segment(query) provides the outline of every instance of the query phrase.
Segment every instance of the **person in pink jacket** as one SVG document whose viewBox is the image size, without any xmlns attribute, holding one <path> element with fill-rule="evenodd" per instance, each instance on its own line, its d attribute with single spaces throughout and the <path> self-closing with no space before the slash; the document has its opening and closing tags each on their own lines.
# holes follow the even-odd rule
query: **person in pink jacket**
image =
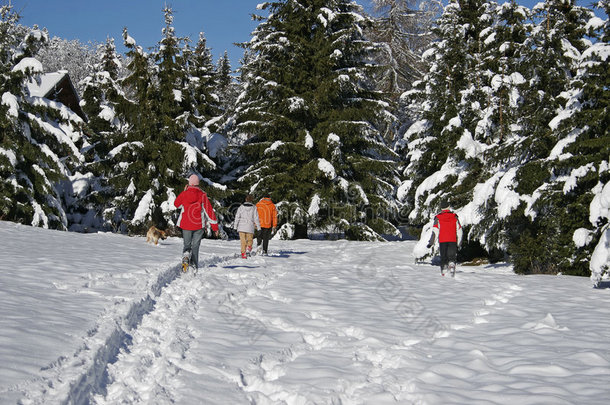
<svg viewBox="0 0 610 405">
<path fill-rule="evenodd" d="M 196 174 L 192 174 L 188 180 L 188 184 L 183 191 L 177 197 L 174 202 L 175 207 L 182 208 L 178 219 L 177 226 L 182 229 L 183 239 L 183 257 L 182 261 L 183 271 L 187 271 L 189 266 L 197 269 L 199 265 L 198 259 L 200 243 L 204 233 L 205 222 L 209 223 L 216 236 L 218 236 L 218 226 L 217 219 L 212 206 L 205 192 L 200 189 L 199 184 L 199 178 Z"/>
</svg>

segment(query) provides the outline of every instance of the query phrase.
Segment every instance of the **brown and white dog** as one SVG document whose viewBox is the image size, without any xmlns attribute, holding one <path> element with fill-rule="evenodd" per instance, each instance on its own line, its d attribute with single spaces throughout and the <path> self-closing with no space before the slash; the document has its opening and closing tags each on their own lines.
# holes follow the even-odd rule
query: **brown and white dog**
<svg viewBox="0 0 610 405">
<path fill-rule="evenodd" d="M 151 243 L 151 242 L 157 245 L 159 239 L 165 240 L 167 237 L 167 232 L 159 229 L 154 226 L 151 226 L 147 232 L 147 237 L 146 241 L 147 243 Z"/>
</svg>

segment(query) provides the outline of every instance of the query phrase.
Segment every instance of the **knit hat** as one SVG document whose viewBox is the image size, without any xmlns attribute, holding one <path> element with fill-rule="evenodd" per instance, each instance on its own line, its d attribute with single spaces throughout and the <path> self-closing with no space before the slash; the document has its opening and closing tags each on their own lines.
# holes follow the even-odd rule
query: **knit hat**
<svg viewBox="0 0 610 405">
<path fill-rule="evenodd" d="M 199 179 L 198 175 L 194 174 L 193 174 L 189 177 L 188 182 L 189 186 L 198 186 L 199 184 Z"/>
</svg>

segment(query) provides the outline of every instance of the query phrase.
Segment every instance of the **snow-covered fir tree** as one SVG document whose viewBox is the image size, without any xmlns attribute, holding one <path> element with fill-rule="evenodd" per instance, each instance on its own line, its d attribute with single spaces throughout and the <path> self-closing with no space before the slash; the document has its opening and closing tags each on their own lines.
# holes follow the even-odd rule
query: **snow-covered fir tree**
<svg viewBox="0 0 610 405">
<path fill-rule="evenodd" d="M 163 141 L 169 141 L 182 138 L 188 128 L 192 105 L 195 101 L 193 98 L 194 94 L 190 91 L 188 79 L 188 66 L 180 51 L 183 39 L 176 36 L 173 24 L 173 12 L 167 5 L 164 9 L 165 26 L 162 30 L 163 37 L 159 43 L 157 49 L 151 56 L 157 66 L 156 75 L 158 87 L 156 91 L 158 95 L 158 100 L 155 106 L 158 110 L 159 125 L 157 129 L 156 140 Z"/>
<path fill-rule="evenodd" d="M 85 162 L 84 151 L 90 146 L 84 131 L 85 122 L 79 116 L 62 104 L 43 97 L 37 90 L 47 84 L 41 75 L 44 69 L 42 63 L 34 57 L 41 45 L 48 40 L 47 33 L 37 29 L 27 29 L 17 26 L 19 16 L 13 11 L 12 6 L 0 6 L 0 91 L 2 98 L 0 105 L 0 173 L 0 218 L 47 228 L 64 229 L 68 227 L 65 198 L 72 195 L 78 173 L 72 174 Z"/>
<path fill-rule="evenodd" d="M 553 119 L 566 103 L 566 93 L 571 86 L 578 69 L 579 59 L 590 43 L 586 36 L 585 26 L 594 15 L 592 10 L 574 5 L 576 1 L 562 0 L 556 1 L 550 0 L 534 6 L 534 27 L 531 35 L 532 41 L 531 52 L 527 53 L 525 58 L 528 68 L 526 74 L 529 80 L 522 113 L 527 119 L 521 122 L 528 136 L 523 144 L 527 153 L 520 166 L 515 169 L 515 184 L 513 191 L 519 197 L 520 205 L 512 207 L 509 228 L 510 252 L 517 272 L 566 273 L 581 275 L 588 274 L 586 259 L 591 254 L 575 248 L 572 238 L 574 231 L 588 222 L 588 215 L 583 211 L 592 197 L 584 190 L 591 185 L 568 191 L 561 186 L 553 185 L 558 176 L 563 177 L 566 173 L 565 162 L 557 159 L 557 153 L 569 136 L 570 131 L 562 131 L 553 124 Z"/>
<path fill-rule="evenodd" d="M 231 75 L 233 73 L 227 51 L 225 51 L 222 56 L 218 59 L 216 67 L 216 77 L 217 93 L 219 98 L 221 109 L 224 113 L 230 112 L 232 105 L 233 107 L 239 93 L 236 88 L 237 84 Z"/>
<path fill-rule="evenodd" d="M 537 232 L 536 237 L 555 233 L 559 245 L 550 251 L 559 272 L 568 269 L 574 274 L 585 275 L 591 271 L 594 281 L 598 281 L 608 268 L 609 258 L 592 258 L 601 245 L 608 244 L 608 213 L 603 201 L 604 189 L 610 182 L 610 119 L 608 87 L 610 83 L 608 71 L 608 59 L 610 52 L 608 18 L 604 21 L 590 11 L 581 9 L 570 13 L 572 23 L 579 22 L 577 32 L 582 32 L 594 41 L 585 41 L 585 48 L 581 50 L 571 44 L 574 39 L 579 43 L 579 37 L 574 35 L 563 42 L 564 52 L 573 58 L 573 73 L 567 88 L 558 97 L 560 105 L 548 126 L 558 139 L 546 161 L 546 169 L 551 175 L 537 191 L 539 197 L 533 205 L 531 216 Z M 557 213 L 561 219 L 548 228 L 549 220 L 543 217 L 548 213 Z M 598 3 L 608 16 L 608 1 Z"/>
<path fill-rule="evenodd" d="M 194 104 L 196 108 L 197 126 L 203 127 L 212 119 L 220 115 L 220 100 L 216 92 L 218 88 L 217 82 L 218 78 L 216 68 L 212 62 L 212 55 L 210 50 L 207 46 L 207 41 L 203 32 L 199 36 L 196 46 L 189 58 L 185 58 L 187 62 L 189 77 L 193 78 L 191 84 L 194 100 Z M 210 130 L 215 131 L 217 127 L 213 126 Z"/>
<path fill-rule="evenodd" d="M 459 142 L 468 166 L 461 186 L 455 192 L 449 191 L 455 205 L 476 213 L 474 217 L 466 215 L 464 223 L 469 231 L 469 238 L 484 245 L 488 251 L 506 251 L 509 243 L 505 224 L 511 213 L 502 200 L 504 195 L 501 191 L 497 196 L 489 194 L 479 201 L 472 201 L 476 187 L 499 187 L 514 176 L 514 170 L 530 158 L 526 146 L 529 133 L 523 130 L 526 125 L 522 114 L 524 99 L 523 93 L 527 91 L 525 57 L 529 52 L 531 42 L 528 35 L 530 11 L 513 1 L 502 4 L 488 3 L 484 19 L 488 22 L 479 34 L 481 51 L 479 68 L 473 73 L 478 76 L 477 89 L 468 90 L 468 97 L 464 97 L 460 110 L 468 109 L 464 106 L 472 101 L 476 112 L 476 118 L 470 128 L 471 133 L 464 134 Z M 476 99 L 471 98 L 477 93 Z"/>
<path fill-rule="evenodd" d="M 407 165 L 403 173 L 406 180 L 399 189 L 398 196 L 404 205 L 404 209 L 413 223 L 424 223 L 436 210 L 441 199 L 449 196 L 466 201 L 469 197 L 468 185 L 455 189 L 463 180 L 457 173 L 478 172 L 484 164 L 464 148 L 467 141 L 474 141 L 478 123 L 484 116 L 484 110 L 487 106 L 486 91 L 489 86 L 491 71 L 485 67 L 481 34 L 492 25 L 492 13 L 495 9 L 494 4 L 479 0 L 453 0 L 446 7 L 433 30 L 438 39 L 423 56 L 429 64 L 428 72 L 421 81 L 415 83 L 413 90 L 408 91 L 402 96 L 415 122 L 407 131 L 397 146 L 398 150 L 404 151 Z M 481 133 L 484 138 L 489 133 Z M 491 142 L 482 138 L 481 142 Z"/>
<path fill-rule="evenodd" d="M 425 55 L 431 63 L 428 73 L 413 91 L 405 93 L 404 98 L 413 102 L 411 111 L 418 120 L 406 133 L 403 144 L 407 158 L 406 180 L 398 191 L 412 222 L 424 225 L 424 235 L 429 229 L 429 221 L 437 208 L 438 198 L 450 198 L 466 228 L 469 241 L 482 245 L 489 254 L 495 251 L 509 253 L 517 272 L 531 272 L 587 274 L 587 262 L 606 221 L 597 208 L 594 221 L 589 218 L 607 178 L 607 149 L 599 148 L 607 134 L 607 127 L 596 127 L 590 132 L 584 120 L 561 128 L 558 124 L 566 115 L 593 114 L 598 119 L 608 106 L 599 92 L 585 99 L 583 88 L 601 88 L 583 66 L 598 66 L 583 61 L 583 55 L 592 55 L 588 48 L 599 49 L 585 39 L 587 25 L 601 25 L 591 11 L 567 1 L 540 3 L 533 12 L 512 2 L 501 5 L 492 2 L 456 1 L 447 6 L 436 31 L 440 39 Z M 582 230 L 593 222 L 597 223 L 595 230 Z M 574 236 L 587 233 L 591 239 Z M 601 81 L 608 80 L 604 71 Z M 587 106 L 596 106 L 589 113 Z"/>
<path fill-rule="evenodd" d="M 105 44 L 99 46 L 97 53 L 98 60 L 94 65 L 94 72 L 82 80 L 81 86 L 83 90 L 81 105 L 88 118 L 88 125 L 94 133 L 104 136 L 114 129 L 118 129 L 120 125 L 117 115 L 117 107 L 122 96 L 122 90 L 118 82 L 119 77 L 122 67 L 122 58 L 117 53 L 113 38 L 108 38 Z M 99 140 L 105 144 L 110 144 L 104 139 Z"/>
<path fill-rule="evenodd" d="M 296 236 L 305 236 L 307 228 L 339 233 L 344 232 L 349 239 L 380 239 L 380 234 L 397 234 L 397 230 L 390 222 L 390 213 L 395 212 L 392 195 L 396 184 L 394 155 L 386 146 L 377 128 L 387 112 L 387 104 L 370 79 L 375 65 L 371 64 L 374 45 L 363 36 L 363 26 L 371 23 L 356 3 L 340 0 L 287 0 L 266 3 L 260 7 L 270 13 L 254 31 L 252 40 L 244 46 L 253 54 L 242 68 L 245 90 L 238 101 L 235 131 L 245 138 L 242 150 L 247 168 L 239 181 L 245 192 L 257 194 L 268 192 L 278 204 L 284 223 L 297 227 Z"/>
<path fill-rule="evenodd" d="M 71 223 L 70 228 L 74 230 L 98 229 L 109 230 L 119 230 L 114 223 L 103 215 L 110 201 L 114 196 L 112 187 L 108 187 L 108 180 L 115 170 L 114 162 L 107 158 L 108 154 L 114 147 L 114 143 L 123 138 L 127 127 L 122 109 L 127 103 L 125 96 L 119 82 L 120 76 L 123 69 L 121 56 L 117 54 L 113 38 L 108 38 L 105 44 L 99 45 L 96 54 L 97 60 L 94 64 L 94 71 L 88 76 L 82 80 L 83 96 L 80 104 L 88 119 L 87 126 L 91 146 L 86 153 L 86 162 L 82 168 L 88 173 L 79 179 L 80 188 L 71 200 L 69 208 L 70 212 L 68 216 Z"/>
<path fill-rule="evenodd" d="M 173 227 L 175 211 L 172 204 L 174 198 L 182 189 L 189 174 L 197 173 L 210 185 L 209 193 L 213 198 L 215 193 L 223 194 L 226 189 L 209 178 L 217 165 L 206 153 L 206 145 L 202 131 L 192 122 L 199 113 L 192 84 L 200 79 L 190 75 L 186 59 L 190 54 L 187 48 L 186 54 L 182 52 L 184 40 L 175 36 L 171 9 L 166 6 L 164 10 L 165 26 L 162 31 L 163 36 L 154 52 L 147 54 L 125 30 L 124 41 L 127 50 L 126 76 L 120 81 L 126 95 L 126 103 L 118 106 L 127 125 L 125 130 L 118 132 L 112 142 L 113 147 L 106 157 L 114 169 L 108 179 L 109 185 L 113 188 L 114 198 L 105 212 L 106 218 L 113 223 L 115 228 L 135 232 L 143 232 L 151 223 L 164 227 Z"/>
</svg>

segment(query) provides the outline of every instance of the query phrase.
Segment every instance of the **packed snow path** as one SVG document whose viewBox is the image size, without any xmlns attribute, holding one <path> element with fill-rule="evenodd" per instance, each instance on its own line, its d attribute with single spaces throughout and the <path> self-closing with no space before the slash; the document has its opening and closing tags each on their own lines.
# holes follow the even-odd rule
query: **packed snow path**
<svg viewBox="0 0 610 405">
<path fill-rule="evenodd" d="M 610 302 L 609 290 L 592 290 L 586 278 L 513 275 L 506 267 L 459 267 L 455 279 L 441 277 L 436 266 L 415 264 L 411 254 L 413 242 L 371 243 L 304 241 L 273 241 L 270 257 L 234 258 L 237 242 L 204 241 L 199 272 L 182 274 L 174 263 L 138 273 L 146 279 L 132 287 L 147 293 L 143 299 L 127 300 L 118 296 L 82 339 L 82 345 L 73 353 L 64 353 L 30 382 L 16 387 L 24 393 L 21 404 L 47 403 L 322 404 L 348 404 L 581 403 L 607 403 L 610 350 L 606 346 L 610 325 L 605 318 Z M 180 239 L 172 239 L 157 247 L 143 245 L 142 249 L 166 249 L 177 257 Z M 101 277 L 90 285 L 110 281 Z"/>
</svg>

